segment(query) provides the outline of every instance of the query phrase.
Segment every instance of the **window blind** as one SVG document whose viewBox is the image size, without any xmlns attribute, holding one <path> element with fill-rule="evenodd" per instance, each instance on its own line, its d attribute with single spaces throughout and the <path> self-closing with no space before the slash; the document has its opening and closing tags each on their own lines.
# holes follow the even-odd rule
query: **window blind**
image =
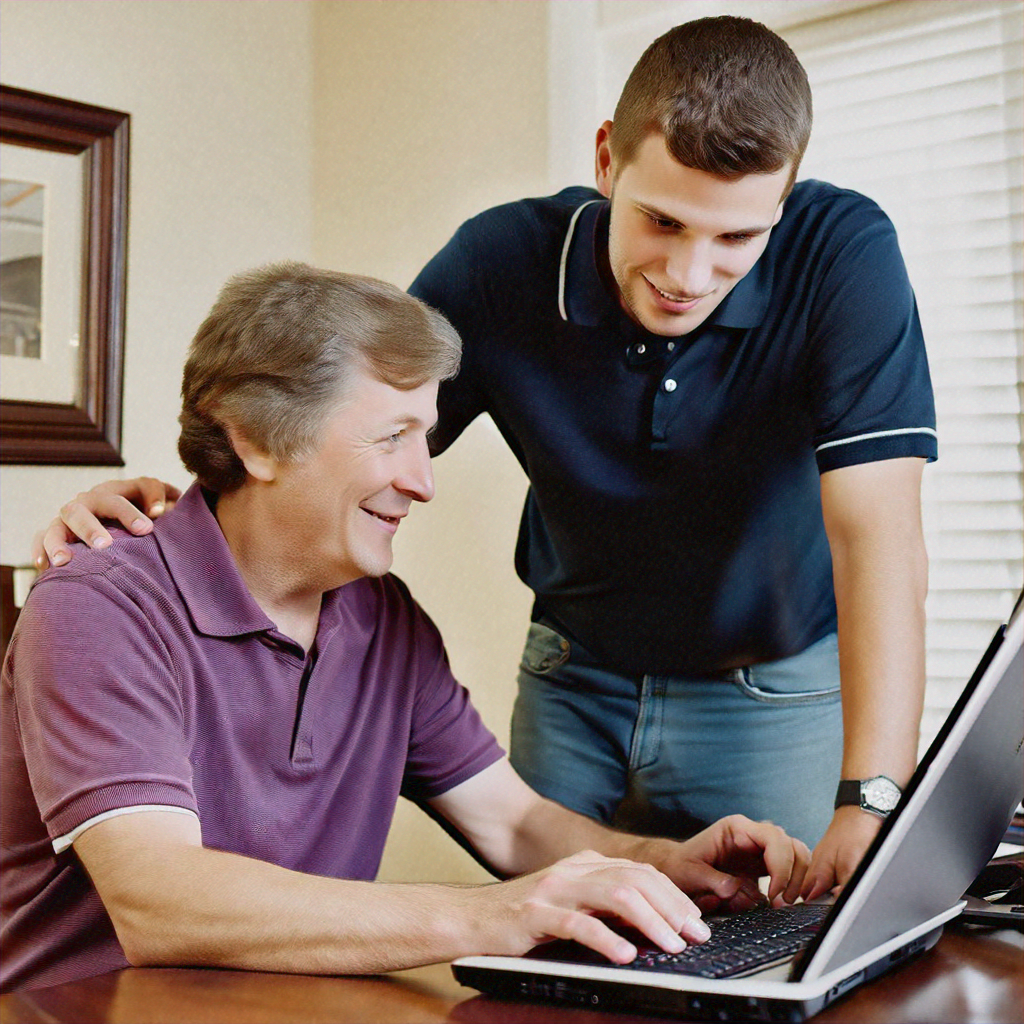
<svg viewBox="0 0 1024 1024">
<path fill-rule="evenodd" d="M 1021 454 L 1022 360 L 1022 91 L 1024 8 L 1020 3 L 901 0 L 781 29 L 808 71 L 815 102 L 815 126 L 800 177 L 818 177 L 862 192 L 879 202 L 895 223 L 920 308 L 935 390 L 941 459 L 925 470 L 924 521 L 931 566 L 928 605 L 928 687 L 921 746 L 930 742 L 1000 620 L 1005 619 L 1022 584 L 1024 524 Z"/>
</svg>

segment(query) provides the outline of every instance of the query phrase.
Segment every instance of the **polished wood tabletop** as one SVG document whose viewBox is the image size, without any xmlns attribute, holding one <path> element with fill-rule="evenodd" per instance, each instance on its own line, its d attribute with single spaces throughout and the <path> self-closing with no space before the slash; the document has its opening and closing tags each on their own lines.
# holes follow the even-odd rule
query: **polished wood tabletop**
<svg viewBox="0 0 1024 1024">
<path fill-rule="evenodd" d="M 0 1024 L 253 1024 L 429 1024 L 434 1021 L 473 1024 L 603 1024 L 655 1021 L 659 1018 L 501 1001 L 482 996 L 458 985 L 445 964 L 378 977 L 316 977 L 198 969 L 130 969 L 46 989 L 0 996 Z M 862 1021 L 866 1024 L 1020 1024 L 1024 1019 L 1024 942 L 1019 932 L 978 930 L 957 926 L 948 929 L 934 950 L 859 989 L 815 1018 L 818 1023 Z"/>
</svg>

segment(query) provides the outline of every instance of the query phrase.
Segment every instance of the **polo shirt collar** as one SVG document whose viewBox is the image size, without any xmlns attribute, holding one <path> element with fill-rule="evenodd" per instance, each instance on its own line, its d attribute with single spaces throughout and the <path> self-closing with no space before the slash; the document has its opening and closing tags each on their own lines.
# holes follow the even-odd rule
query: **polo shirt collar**
<svg viewBox="0 0 1024 1024">
<path fill-rule="evenodd" d="M 607 249 L 610 203 L 605 199 L 594 199 L 578 206 L 566 232 L 559 270 L 558 295 L 560 316 L 568 321 L 582 327 L 597 327 L 615 315 L 625 318 L 616 296 L 610 293 L 599 270 L 599 259 Z M 709 325 L 744 329 L 754 327 L 761 323 L 766 312 L 771 293 L 771 260 L 769 246 L 752 269 L 732 290 L 708 321 Z"/>
<path fill-rule="evenodd" d="M 606 199 L 590 200 L 577 208 L 567 230 L 563 245 L 559 284 L 559 311 L 563 319 L 583 327 L 596 327 L 620 311 L 618 299 L 608 291 L 599 271 L 598 255 L 607 248 L 609 212 L 610 206 Z"/>
<path fill-rule="evenodd" d="M 171 511 L 156 521 L 154 535 L 174 582 L 197 630 L 204 635 L 224 637 L 256 633 L 274 629 L 275 625 L 266 615 L 249 592 L 237 567 L 226 540 L 199 484 L 193 483 Z"/>
<path fill-rule="evenodd" d="M 767 248 L 750 271 L 738 283 L 720 304 L 710 319 L 710 323 L 723 327 L 744 329 L 756 327 L 761 323 L 767 310 L 771 294 L 771 268 L 772 262 Z"/>
</svg>

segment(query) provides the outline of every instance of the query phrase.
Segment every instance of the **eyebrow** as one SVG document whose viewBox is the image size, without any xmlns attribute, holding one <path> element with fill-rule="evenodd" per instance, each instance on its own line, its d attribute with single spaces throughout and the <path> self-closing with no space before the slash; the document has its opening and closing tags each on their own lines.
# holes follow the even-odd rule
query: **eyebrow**
<svg viewBox="0 0 1024 1024">
<path fill-rule="evenodd" d="M 643 212 L 659 220 L 665 220 L 681 226 L 685 226 L 678 218 L 655 207 L 640 201 L 635 201 L 634 205 Z M 760 226 L 734 229 L 720 233 L 721 236 L 742 235 L 749 235 L 753 236 L 765 233 L 770 229 L 770 225 Z"/>
<path fill-rule="evenodd" d="M 417 416 L 399 416 L 385 422 L 381 429 L 391 431 L 396 428 L 415 427 L 426 426 L 426 423 Z M 432 430 L 437 422 L 436 417 L 433 423 L 427 430 Z"/>
</svg>

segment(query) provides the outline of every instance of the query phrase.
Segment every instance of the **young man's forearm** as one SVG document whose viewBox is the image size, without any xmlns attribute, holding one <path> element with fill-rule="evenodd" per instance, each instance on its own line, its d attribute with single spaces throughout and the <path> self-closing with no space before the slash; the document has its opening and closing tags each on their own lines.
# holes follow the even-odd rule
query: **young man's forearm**
<svg viewBox="0 0 1024 1024">
<path fill-rule="evenodd" d="M 925 598 L 927 591 L 927 559 L 917 511 L 913 508 L 901 529 L 891 526 L 886 536 L 836 530 L 829 536 L 832 541 L 844 723 L 843 778 L 863 778 L 885 773 L 904 786 L 916 765 L 918 736 L 924 693 Z"/>
</svg>

